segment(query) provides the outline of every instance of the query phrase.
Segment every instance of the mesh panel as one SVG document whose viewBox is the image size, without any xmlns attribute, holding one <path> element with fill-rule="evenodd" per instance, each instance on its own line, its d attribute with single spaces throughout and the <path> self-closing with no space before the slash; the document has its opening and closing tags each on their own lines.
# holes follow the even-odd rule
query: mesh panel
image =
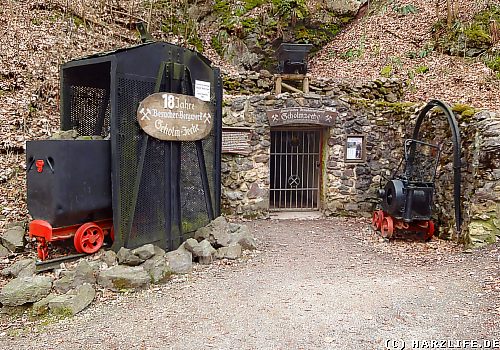
<svg viewBox="0 0 500 350">
<path fill-rule="evenodd" d="M 416 140 L 407 140 L 405 144 L 406 162 L 406 174 L 408 181 L 417 182 L 433 182 L 437 163 L 439 156 L 439 147 L 435 145 L 414 141 Z M 410 159 L 410 149 L 415 147 L 413 159 Z"/>
<path fill-rule="evenodd" d="M 109 95 L 106 89 L 83 86 L 70 86 L 70 117 L 72 128 L 78 131 L 79 135 L 99 135 L 104 137 L 108 135 L 109 131 L 110 108 Z"/>
<path fill-rule="evenodd" d="M 205 225 L 210 221 L 207 213 L 206 204 L 198 160 L 196 146 L 195 142 L 186 142 L 182 144 L 181 165 L 181 202 L 182 226 L 184 233 L 192 232 Z M 211 163 L 206 158 L 207 166 Z"/>
<path fill-rule="evenodd" d="M 118 204 L 122 219 L 119 223 L 119 232 L 127 234 L 132 215 L 132 206 L 134 204 L 134 188 L 137 176 L 141 146 L 145 139 L 142 135 L 136 120 L 135 112 L 140 101 L 149 95 L 154 89 L 154 83 L 119 78 L 118 81 L 118 112 L 116 116 L 117 120 L 114 125 L 118 126 L 118 132 L 117 153 L 119 156 L 119 202 Z M 148 240 L 149 236 L 143 237 L 138 236 L 137 228 L 139 224 L 147 219 L 139 213 L 136 217 L 137 222 L 132 225 L 132 229 L 130 234 L 132 239 L 142 238 Z M 139 204 L 144 206 L 144 200 Z M 145 168 L 147 174 L 149 168 Z M 144 166 L 147 167 L 147 161 Z M 130 244 L 136 245 L 135 242 Z"/>
<path fill-rule="evenodd" d="M 160 241 L 165 230 L 165 204 L 169 199 L 165 187 L 165 172 L 171 170 L 165 167 L 165 143 L 151 137 L 149 137 L 138 195 L 134 218 L 132 225 L 130 240 L 134 242 L 134 245 L 140 245 Z"/>
<path fill-rule="evenodd" d="M 214 176 L 215 172 L 214 161 L 214 156 L 216 148 L 215 143 L 215 137 L 212 131 L 209 137 L 203 140 L 203 149 L 205 161 L 205 165 L 207 172 L 208 177 L 208 181 L 210 188 L 210 192 L 213 206 L 215 207 L 215 197 L 216 195 L 214 187 L 213 189 L 214 183 Z"/>
</svg>

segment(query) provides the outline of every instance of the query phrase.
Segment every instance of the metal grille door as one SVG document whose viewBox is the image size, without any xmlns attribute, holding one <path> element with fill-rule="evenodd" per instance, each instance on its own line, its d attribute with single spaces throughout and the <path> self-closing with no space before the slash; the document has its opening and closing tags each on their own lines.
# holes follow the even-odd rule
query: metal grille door
<svg viewBox="0 0 500 350">
<path fill-rule="evenodd" d="M 270 208 L 277 210 L 303 210 L 301 209 L 313 210 L 318 209 L 319 188 L 320 178 L 321 130 L 273 130 L 271 133 L 271 141 L 270 176 L 271 180 L 270 199 Z"/>
</svg>

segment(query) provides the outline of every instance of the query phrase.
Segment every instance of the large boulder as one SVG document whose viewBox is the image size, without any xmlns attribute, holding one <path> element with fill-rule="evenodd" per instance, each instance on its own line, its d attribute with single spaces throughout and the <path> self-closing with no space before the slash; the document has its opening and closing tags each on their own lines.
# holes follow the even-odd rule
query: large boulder
<svg viewBox="0 0 500 350">
<path fill-rule="evenodd" d="M 201 241 L 205 239 L 209 241 L 214 247 L 227 246 L 229 245 L 230 233 L 230 226 L 225 217 L 220 216 L 214 220 L 204 227 L 198 229 L 195 233 L 195 239 Z"/>
<path fill-rule="evenodd" d="M 177 249 L 173 251 L 166 253 L 165 256 L 169 266 L 172 271 L 177 274 L 182 274 L 191 272 L 192 268 L 192 261 L 193 257 L 191 252 L 186 249 L 183 244 Z"/>
<path fill-rule="evenodd" d="M 168 263 L 164 255 L 156 255 L 151 258 L 147 260 L 141 265 L 144 269 L 149 275 L 152 283 L 161 283 L 166 281 L 172 276 L 173 272 Z"/>
<path fill-rule="evenodd" d="M 95 270 L 85 259 L 79 262 L 74 271 L 62 271 L 62 277 L 54 282 L 54 289 L 59 293 L 65 293 L 72 289 L 85 283 L 92 284 L 96 284 L 96 278 L 94 274 Z"/>
<path fill-rule="evenodd" d="M 331 12 L 336 13 L 340 15 L 351 16 L 355 16 L 363 4 L 367 3 L 367 0 L 325 0 L 322 9 Z"/>
<path fill-rule="evenodd" d="M 196 239 L 192 238 L 190 238 L 186 240 L 183 245 L 184 245 L 184 248 L 192 253 L 193 253 L 195 249 L 198 249 L 199 243 Z"/>
<path fill-rule="evenodd" d="M 45 276 L 32 276 L 30 277 L 19 277 L 12 280 L 4 286 L 0 293 L 0 303 L 6 306 L 17 306 L 29 303 L 33 303 L 38 301 L 49 294 L 52 286 L 52 278 Z"/>
<path fill-rule="evenodd" d="M 22 259 L 7 267 L 2 270 L 0 274 L 7 277 L 11 276 L 14 277 L 28 277 L 33 275 L 35 271 L 35 259 Z"/>
<path fill-rule="evenodd" d="M 86 307 L 92 302 L 94 298 L 96 293 L 93 287 L 89 284 L 82 284 L 82 285 L 73 290 L 69 291 L 65 294 L 57 296 L 48 301 L 48 306 L 51 312 L 58 314 L 70 315 L 74 315 L 82 310 Z"/>
<path fill-rule="evenodd" d="M 23 227 L 19 226 L 16 226 L 9 229 L 4 233 L 0 239 L 2 244 L 12 252 L 21 252 L 24 250 L 25 238 L 24 240 L 25 235 L 25 231 Z"/>
<path fill-rule="evenodd" d="M 147 259 L 143 259 L 133 253 L 130 249 L 123 247 L 121 247 L 117 254 L 117 257 L 119 264 L 127 265 L 132 266 L 136 266 L 141 264 Z"/>
<path fill-rule="evenodd" d="M 47 313 L 48 311 L 48 303 L 58 295 L 54 293 L 50 293 L 50 294 L 38 301 L 34 303 L 33 302 L 31 313 L 32 311 L 32 315 L 37 316 L 39 316 Z"/>
<path fill-rule="evenodd" d="M 215 254 L 216 259 L 222 259 L 227 258 L 225 259 L 233 260 L 238 258 L 242 256 L 242 248 L 239 244 L 235 243 L 236 244 L 232 244 L 227 247 L 220 247 Z"/>
<path fill-rule="evenodd" d="M 0 243 L 0 257 L 5 257 L 10 255 L 12 253 L 9 250 L 2 245 Z"/>
<path fill-rule="evenodd" d="M 216 250 L 214 249 L 209 241 L 205 239 L 205 240 L 201 241 L 198 245 L 194 247 L 193 252 L 194 257 L 198 258 L 198 262 L 202 264 L 207 264 L 211 263 L 213 259 L 213 255 L 215 254 Z"/>
<path fill-rule="evenodd" d="M 147 244 L 132 250 L 131 253 L 137 256 L 144 261 L 154 256 L 156 252 L 153 244 Z"/>
<path fill-rule="evenodd" d="M 232 226 L 234 231 L 230 233 L 229 244 L 239 244 L 243 249 L 252 250 L 256 249 L 257 247 L 256 241 L 254 237 L 250 233 L 249 228 L 245 225 L 239 225 L 237 226 Z"/>
<path fill-rule="evenodd" d="M 101 260 L 109 267 L 113 266 L 117 264 L 117 254 L 112 250 L 107 250 L 103 252 L 101 256 Z"/>
<path fill-rule="evenodd" d="M 116 291 L 120 291 L 134 289 L 142 289 L 148 287 L 151 279 L 149 275 L 142 266 L 131 266 L 117 265 L 106 270 L 102 270 L 99 274 L 98 279 L 98 284 L 103 287 Z"/>
</svg>

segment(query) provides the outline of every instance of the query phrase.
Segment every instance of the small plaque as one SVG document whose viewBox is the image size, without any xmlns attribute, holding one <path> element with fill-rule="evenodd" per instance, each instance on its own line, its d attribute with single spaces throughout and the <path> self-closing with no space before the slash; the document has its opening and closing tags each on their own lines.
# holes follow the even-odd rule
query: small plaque
<svg viewBox="0 0 500 350">
<path fill-rule="evenodd" d="M 232 153 L 248 155 L 251 151 L 250 144 L 250 131 L 246 130 L 222 130 L 222 153 Z"/>
<path fill-rule="evenodd" d="M 338 114 L 337 112 L 320 109 L 296 107 L 288 108 L 269 110 L 266 113 L 271 127 L 272 126 L 276 126 L 294 124 L 309 124 L 329 126 L 333 126 L 335 122 L 335 118 Z"/>
<path fill-rule="evenodd" d="M 214 111 L 215 107 L 209 103 L 192 96 L 163 92 L 159 92 L 148 96 L 139 104 L 137 115 L 137 119 L 142 129 L 149 135 L 158 139 L 168 141 L 193 141 L 205 138 L 210 132 L 212 128 Z"/>
</svg>

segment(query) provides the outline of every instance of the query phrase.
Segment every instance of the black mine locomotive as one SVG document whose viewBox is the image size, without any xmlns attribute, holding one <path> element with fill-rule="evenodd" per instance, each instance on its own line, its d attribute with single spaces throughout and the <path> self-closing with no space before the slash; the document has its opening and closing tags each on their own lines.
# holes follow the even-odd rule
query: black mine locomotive
<svg viewBox="0 0 500 350">
<path fill-rule="evenodd" d="M 89 136 L 85 139 L 27 141 L 27 205 L 33 220 L 29 225 L 29 235 L 38 241 L 38 257 L 42 260 L 49 258 L 49 245 L 54 241 L 71 240 L 79 253 L 93 253 L 100 249 L 107 237 L 112 243 L 112 249 L 117 250 L 121 247 L 134 248 L 147 243 L 153 243 L 165 249 L 175 249 L 183 242 L 185 234 L 205 225 L 220 214 L 220 170 L 221 148 L 222 84 L 219 69 L 212 67 L 211 62 L 198 53 L 178 46 L 162 42 L 145 42 L 141 44 L 68 62 L 61 67 L 61 130 Z"/>
<path fill-rule="evenodd" d="M 422 232 L 429 238 L 434 234 L 434 224 L 432 220 L 432 206 L 434 191 L 434 180 L 440 153 L 439 146 L 411 139 L 407 139 L 404 144 L 405 156 L 404 155 L 405 171 L 401 174 L 396 176 L 386 184 L 384 188 L 379 190 L 379 196 L 382 200 L 381 209 L 374 212 L 372 222 L 374 229 L 380 230 L 383 237 L 390 238 L 397 229 Z"/>
<path fill-rule="evenodd" d="M 404 140 L 404 156 L 392 179 L 387 182 L 384 187 L 380 189 L 378 194 L 381 200 L 380 208 L 374 211 L 372 219 L 372 227 L 386 238 L 391 238 L 397 230 L 403 231 L 422 232 L 427 240 L 434 235 L 435 227 L 432 217 L 432 210 L 435 185 L 436 172 L 441 153 L 441 146 L 424 142 L 419 139 L 419 131 L 423 120 L 429 111 L 438 106 L 447 118 L 452 132 L 454 155 L 453 159 L 454 171 L 454 194 L 455 216 L 458 233 L 461 225 L 460 200 L 460 137 L 457 123 L 452 111 L 446 104 L 438 100 L 432 100 L 424 107 L 420 113 L 411 139 Z M 399 169 L 404 164 L 403 172 Z"/>
</svg>

